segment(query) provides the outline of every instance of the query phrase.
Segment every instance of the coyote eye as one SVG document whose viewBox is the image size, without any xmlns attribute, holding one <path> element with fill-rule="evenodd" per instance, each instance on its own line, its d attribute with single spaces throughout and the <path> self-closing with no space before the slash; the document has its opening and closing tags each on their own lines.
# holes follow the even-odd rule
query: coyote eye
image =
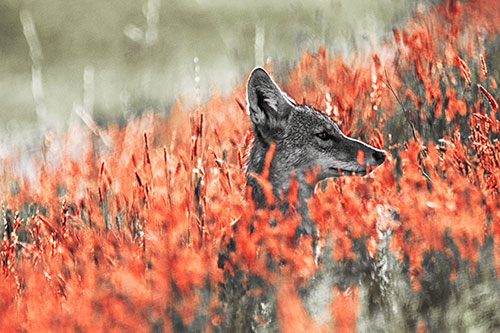
<svg viewBox="0 0 500 333">
<path fill-rule="evenodd" d="M 316 136 L 321 140 L 325 142 L 335 143 L 339 143 L 340 139 L 337 135 L 333 135 L 326 131 L 322 131 L 324 132 L 317 133 Z"/>
<path fill-rule="evenodd" d="M 330 139 L 331 137 L 326 131 L 322 131 L 324 132 L 321 132 L 315 135 L 319 138 L 324 141 L 326 141 Z"/>
</svg>

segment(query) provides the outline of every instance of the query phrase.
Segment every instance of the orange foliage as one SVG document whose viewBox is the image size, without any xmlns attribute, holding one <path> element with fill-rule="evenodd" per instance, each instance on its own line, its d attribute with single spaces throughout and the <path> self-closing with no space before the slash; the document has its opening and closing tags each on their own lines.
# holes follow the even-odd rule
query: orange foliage
<svg viewBox="0 0 500 333">
<path fill-rule="evenodd" d="M 302 304 L 302 302 L 293 285 L 289 282 L 283 282 L 277 293 L 278 307 L 278 318 L 281 325 L 280 329 L 284 332 L 327 332 L 327 329 L 323 327 L 312 319 L 307 313 Z"/>
<path fill-rule="evenodd" d="M 242 273 L 241 288 L 249 293 L 236 296 L 237 301 L 276 289 L 277 318 L 282 331 L 330 331 L 326 324 L 316 322 L 307 312 L 298 293 L 323 266 L 315 257 L 313 242 L 320 248 L 331 247 L 333 262 L 354 262 L 360 259 L 353 243 L 362 242 L 370 258 L 377 258 L 383 232 L 391 229 L 390 249 L 402 263 L 407 262 L 410 279 L 417 290 L 424 270 L 422 257 L 433 251 L 451 252 L 447 239 L 452 239 L 460 255 L 473 269 L 486 238 L 492 236 L 496 272 L 500 275 L 500 207 L 498 203 L 500 143 L 490 139 L 492 133 L 498 134 L 496 80 L 487 73 L 479 30 L 484 28 L 485 38 L 494 38 L 500 32 L 499 2 L 482 0 L 466 2 L 451 1 L 419 12 L 401 29 L 393 29 L 395 43 L 382 44 L 370 54 L 346 59 L 328 55 L 324 46 L 315 54 L 305 53 L 289 74 L 285 89 L 292 97 L 326 111 L 347 135 L 360 136 L 392 154 L 382 166 L 366 177 L 344 177 L 318 185 L 308 203 L 310 216 L 317 226 L 318 235 L 297 237 L 295 228 L 302 222 L 290 205 L 290 212 L 256 210 L 245 186 L 244 161 L 252 140 L 249 121 L 240 101 L 246 99 L 243 83 L 227 97 L 214 96 L 195 112 L 189 114 L 178 100 L 167 119 L 151 113 L 129 121 L 123 129 L 113 125 L 96 132 L 73 124 L 62 139 L 48 134 L 40 154 L 13 153 L 1 162 L 0 188 L 3 194 L 4 231 L 0 254 L 2 270 L 0 277 L 0 331 L 32 330 L 134 330 L 160 326 L 167 331 L 173 331 L 176 317 L 188 326 L 206 314 L 209 329 L 222 323 L 230 306 L 217 296 L 225 291 L 224 283 Z M 335 296 L 330 306 L 334 326 L 340 331 L 354 331 L 361 304 L 356 287 L 346 294 L 333 287 Z M 428 119 L 441 117 L 443 107 L 447 128 L 439 145 L 422 136 L 393 140 L 391 130 L 401 122 L 422 124 Z M 466 64 L 479 57 L 483 85 L 469 85 L 477 79 Z M 478 87 L 491 105 L 478 98 L 467 101 L 464 91 Z M 274 198 L 265 174 L 256 176 L 270 202 Z M 258 276 L 274 287 L 251 288 L 251 277 Z M 31 170 L 26 174 L 16 171 L 23 159 L 30 161 Z M 411 110 L 402 110 L 394 96 L 412 103 Z M 460 120 L 468 125 L 468 137 L 460 136 Z M 455 79 L 457 67 L 466 84 Z M 293 181 L 289 193 L 297 193 L 297 183 Z M 265 161 L 270 164 L 272 148 Z"/>
<path fill-rule="evenodd" d="M 360 307 L 358 296 L 357 288 L 350 289 L 343 292 L 338 290 L 334 287 L 333 294 L 334 292 L 334 297 L 330 305 L 330 307 L 335 323 L 335 332 L 340 332 L 344 333 L 351 332 L 356 332 L 356 320 L 358 313 L 359 315 Z"/>
</svg>

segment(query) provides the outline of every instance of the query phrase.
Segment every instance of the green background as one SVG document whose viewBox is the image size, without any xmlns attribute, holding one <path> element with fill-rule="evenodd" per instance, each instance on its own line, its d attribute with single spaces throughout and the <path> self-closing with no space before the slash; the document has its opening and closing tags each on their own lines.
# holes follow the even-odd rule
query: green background
<svg viewBox="0 0 500 333">
<path fill-rule="evenodd" d="M 392 28 L 403 24 L 415 8 L 414 1 L 318 0 L 306 1 L 154 0 L 133 1 L 119 0 L 57 0 L 35 1 L 0 0 L 0 138 L 13 138 L 21 141 L 27 138 L 26 133 L 47 129 L 62 130 L 74 114 L 74 106 L 84 105 L 87 112 L 100 124 L 112 121 L 122 121 L 151 107 L 166 114 L 178 96 L 188 105 L 202 102 L 208 98 L 213 88 L 225 93 L 243 80 L 245 74 L 258 64 L 271 58 L 276 68 L 286 69 L 292 67 L 306 50 L 316 51 L 319 45 L 324 44 L 331 53 L 339 53 L 349 57 L 353 50 L 363 50 L 377 45 L 383 40 L 392 38 Z M 34 99 L 32 87 L 32 62 L 41 69 L 42 98 Z M 29 29 L 30 23 L 34 27 L 39 44 L 34 51 L 42 57 L 32 57 L 24 29 Z M 41 103 L 44 108 L 43 114 L 35 112 Z M 264 42 L 255 44 L 256 38 Z"/>
</svg>

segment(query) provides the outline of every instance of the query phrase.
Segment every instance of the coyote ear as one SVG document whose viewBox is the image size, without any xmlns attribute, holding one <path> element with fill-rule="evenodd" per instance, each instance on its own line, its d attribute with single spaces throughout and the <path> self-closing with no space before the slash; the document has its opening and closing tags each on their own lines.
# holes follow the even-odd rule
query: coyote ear
<svg viewBox="0 0 500 333">
<path fill-rule="evenodd" d="M 248 112 L 252 122 L 259 130 L 264 132 L 281 128 L 283 124 L 288 118 L 289 114 L 294 102 L 289 97 L 284 94 L 264 69 L 260 67 L 256 67 L 252 72 L 249 77 L 247 85 L 247 92 Z"/>
</svg>

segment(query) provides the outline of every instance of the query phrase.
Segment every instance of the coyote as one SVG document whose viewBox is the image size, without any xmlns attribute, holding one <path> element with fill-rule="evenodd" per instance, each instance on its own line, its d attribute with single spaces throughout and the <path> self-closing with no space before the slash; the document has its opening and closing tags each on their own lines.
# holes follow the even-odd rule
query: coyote
<svg viewBox="0 0 500 333">
<path fill-rule="evenodd" d="M 256 67 L 249 76 L 247 87 L 247 111 L 250 117 L 254 139 L 248 160 L 247 173 L 247 186 L 251 186 L 252 198 L 258 208 L 266 207 L 270 208 L 256 175 L 262 175 L 264 169 L 266 154 L 274 142 L 274 152 L 268 168 L 267 181 L 271 184 L 275 201 L 283 212 L 288 211 L 287 193 L 292 175 L 294 175 L 298 185 L 297 200 L 302 220 L 302 226 L 296 231 L 310 235 L 314 234 L 314 224 L 309 217 L 306 200 L 311 197 L 316 183 L 327 178 L 354 174 L 363 176 L 384 162 L 386 155 L 384 151 L 344 135 L 334 121 L 325 114 L 309 106 L 297 104 L 282 91 L 263 68 Z M 316 175 L 313 181 L 305 176 L 309 173 Z"/>
</svg>

